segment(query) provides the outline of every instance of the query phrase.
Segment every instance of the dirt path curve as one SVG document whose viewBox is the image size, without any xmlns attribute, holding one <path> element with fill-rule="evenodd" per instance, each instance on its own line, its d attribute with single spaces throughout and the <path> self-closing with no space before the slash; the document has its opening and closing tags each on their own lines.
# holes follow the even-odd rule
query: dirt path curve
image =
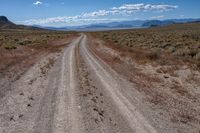
<svg viewBox="0 0 200 133">
<path fill-rule="evenodd" d="M 115 133 L 120 133 L 124 132 L 129 133 L 158 133 L 137 109 L 134 105 L 134 102 L 138 101 L 138 97 L 132 97 L 130 90 L 133 88 L 128 82 L 123 79 L 100 59 L 91 52 L 87 44 L 87 36 L 81 33 L 81 36 L 76 39 L 66 48 L 61 53 L 50 55 L 43 59 L 35 65 L 17 81 L 12 84 L 11 90 L 0 101 L 0 133 Z"/>
</svg>

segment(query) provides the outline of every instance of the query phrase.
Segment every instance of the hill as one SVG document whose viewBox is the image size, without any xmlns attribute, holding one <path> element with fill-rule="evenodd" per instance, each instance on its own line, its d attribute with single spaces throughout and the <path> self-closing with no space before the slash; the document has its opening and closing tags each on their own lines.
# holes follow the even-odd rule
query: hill
<svg viewBox="0 0 200 133">
<path fill-rule="evenodd" d="M 9 20 L 6 16 L 0 16 L 0 29 L 33 29 L 31 30 L 37 29 L 41 29 L 41 28 L 30 26 L 21 25 L 17 25 Z"/>
<path fill-rule="evenodd" d="M 15 27 L 16 25 L 7 19 L 8 18 L 4 16 L 0 16 L 0 29 L 5 29 Z"/>
</svg>

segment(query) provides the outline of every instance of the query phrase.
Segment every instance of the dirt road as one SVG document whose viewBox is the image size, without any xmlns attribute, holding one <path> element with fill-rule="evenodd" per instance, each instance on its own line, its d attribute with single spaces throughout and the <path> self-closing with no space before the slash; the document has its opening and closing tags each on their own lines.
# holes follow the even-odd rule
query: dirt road
<svg viewBox="0 0 200 133">
<path fill-rule="evenodd" d="M 107 133 L 112 133 L 116 132 L 121 133 L 139 133 L 176 132 L 175 130 L 168 128 L 163 122 L 158 126 L 148 118 L 149 117 L 142 112 L 148 109 L 143 102 L 139 92 L 135 89 L 133 84 L 123 78 L 102 60 L 91 50 L 87 44 L 87 37 L 84 33 L 77 38 L 71 44 L 60 53 L 49 55 L 36 64 L 18 80 L 12 83 L 11 89 L 0 101 L 0 133 L 96 133 L 100 132 Z M 161 121 L 157 120 L 157 124 Z"/>
</svg>

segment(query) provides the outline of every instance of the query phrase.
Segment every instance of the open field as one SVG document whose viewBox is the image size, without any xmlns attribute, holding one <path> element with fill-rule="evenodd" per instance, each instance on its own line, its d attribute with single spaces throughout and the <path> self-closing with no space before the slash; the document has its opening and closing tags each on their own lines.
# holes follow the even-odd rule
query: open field
<svg viewBox="0 0 200 133">
<path fill-rule="evenodd" d="M 200 93 L 200 80 L 199 65 L 200 41 L 199 37 L 200 33 L 200 23 L 190 23 L 188 24 L 180 24 L 168 26 L 145 29 L 129 30 L 94 32 L 88 33 L 91 48 L 97 55 L 99 57 L 126 79 L 135 85 L 135 89 L 139 91 L 139 93 L 147 107 L 152 108 L 143 110 L 139 107 L 146 117 L 150 118 L 153 125 L 160 126 L 163 124 L 174 128 L 170 132 L 199 132 L 200 118 L 199 112 L 200 106 L 200 101 L 199 97 Z M 156 121 L 155 118 L 159 118 Z"/>
<path fill-rule="evenodd" d="M 63 133 L 67 132 L 72 133 L 138 133 L 200 133 L 200 83 L 199 60 L 198 56 L 199 52 L 199 24 L 182 24 L 146 29 L 97 32 L 80 33 L 30 30 L 1 30 L 0 66 L 0 132 L 13 133 Z M 181 50 L 185 54 L 176 54 Z"/>
<path fill-rule="evenodd" d="M 73 32 L 61 32 L 42 30 L 33 30 L 13 29 L 9 29 L 5 30 L 1 30 L 0 33 L 0 77 L 1 81 L 9 79 L 9 80 L 13 81 L 19 78 L 25 71 L 39 60 L 44 56 L 49 54 L 52 53 L 59 52 L 63 49 L 62 48 L 67 46 L 67 45 L 72 39 L 78 35 L 77 33 Z M 0 89 L 0 95 L 4 95 L 3 94 L 5 90 Z M 2 85 L 6 85 L 2 82 L 1 86 Z"/>
<path fill-rule="evenodd" d="M 10 29 L 6 30 L 1 30 L 0 41 L 0 46 L 2 50 L 3 48 L 8 50 L 15 49 L 19 48 L 21 46 L 34 47 L 45 48 L 46 44 L 47 46 L 49 42 L 69 37 L 75 34 L 75 32 L 65 32 L 41 30 L 32 30 L 14 29 Z"/>
<path fill-rule="evenodd" d="M 146 29 L 130 30 L 112 31 L 100 32 L 96 33 L 104 40 L 113 44 L 117 47 L 122 49 L 123 48 L 124 48 L 137 53 L 138 58 L 144 58 L 145 54 L 144 52 L 147 52 L 147 58 L 154 60 L 155 60 L 160 56 L 164 54 L 167 55 L 174 56 L 174 58 L 181 58 L 187 60 L 185 61 L 190 61 L 195 64 L 199 67 L 200 61 L 200 23 L 189 23 L 187 24 L 176 24 L 168 26 L 159 27 Z M 165 59 L 166 58 L 160 58 L 163 60 L 163 64 Z M 141 49 L 145 50 L 143 52 L 140 49 Z M 151 53 L 148 52 L 151 51 Z"/>
<path fill-rule="evenodd" d="M 200 133 L 200 0 L 103 0 L 0 0 L 0 133 Z"/>
</svg>

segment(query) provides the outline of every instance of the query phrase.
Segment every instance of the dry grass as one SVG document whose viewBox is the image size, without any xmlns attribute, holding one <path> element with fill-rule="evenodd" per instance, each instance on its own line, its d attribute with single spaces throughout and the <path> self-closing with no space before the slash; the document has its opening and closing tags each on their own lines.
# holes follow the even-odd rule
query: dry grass
<svg viewBox="0 0 200 133">
<path fill-rule="evenodd" d="M 67 46 L 67 43 L 69 43 L 71 39 L 77 36 L 78 34 L 74 32 L 61 32 L 57 31 L 37 30 L 20 30 L 17 29 L 13 30 L 1 30 L 0 39 L 0 79 L 3 78 L 7 77 L 11 78 L 15 76 L 16 76 L 19 71 L 24 71 L 34 64 L 37 60 L 38 61 L 41 57 L 53 52 L 57 52 L 61 50 L 62 48 Z"/>
<path fill-rule="evenodd" d="M 169 26 L 152 28 L 146 29 L 124 30 L 118 31 L 108 31 L 93 33 L 93 35 L 95 35 L 106 41 L 109 44 L 114 44 L 118 49 L 122 49 L 124 48 L 130 50 L 128 51 L 132 50 L 132 52 L 137 52 L 137 58 L 141 59 L 156 60 L 160 61 L 165 64 L 164 59 L 160 60 L 158 59 L 162 57 L 163 53 L 167 55 L 167 56 L 170 55 L 176 57 L 184 59 L 182 60 L 190 61 L 195 64 L 199 67 L 200 57 L 200 23 L 190 23 L 188 24 L 177 24 Z"/>
<path fill-rule="evenodd" d="M 116 31 L 92 32 L 87 35 L 96 40 L 90 43 L 91 49 L 103 60 L 121 75 L 122 75 L 137 87 L 133 87 L 138 90 L 140 94 L 144 96 L 144 100 L 156 113 L 161 112 L 161 117 L 162 115 L 180 129 L 184 126 L 187 126 L 191 128 L 199 131 L 199 128 L 193 128 L 197 125 L 199 127 L 200 120 L 199 109 L 199 93 L 196 91 L 199 90 L 199 71 L 197 71 L 197 65 L 200 69 L 200 63 L 199 59 L 200 51 L 200 23 L 192 23 L 188 24 L 183 24 L 160 27 L 145 29 L 126 30 Z M 108 53 L 105 49 L 105 47 L 111 49 Z M 117 55 L 112 54 L 114 50 Z M 191 132 L 188 127 L 188 132 Z"/>
</svg>

